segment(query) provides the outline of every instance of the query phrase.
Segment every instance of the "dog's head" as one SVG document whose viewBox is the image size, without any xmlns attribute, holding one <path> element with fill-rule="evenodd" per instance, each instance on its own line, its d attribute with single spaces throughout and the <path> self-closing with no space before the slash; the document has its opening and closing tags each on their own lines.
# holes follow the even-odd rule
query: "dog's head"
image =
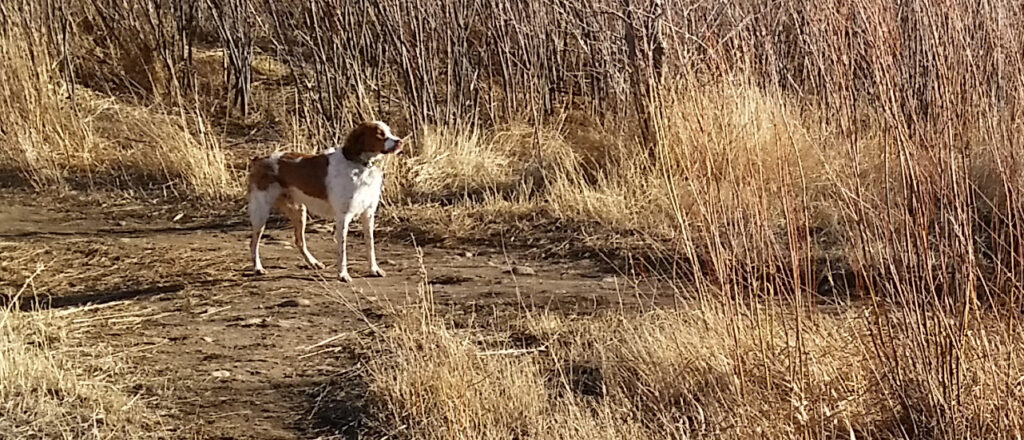
<svg viewBox="0 0 1024 440">
<path fill-rule="evenodd" d="M 361 122 L 348 136 L 343 147 L 343 153 L 346 158 L 359 162 L 368 163 L 379 156 L 385 154 L 401 153 L 403 140 L 393 134 L 388 125 L 380 121 Z"/>
</svg>

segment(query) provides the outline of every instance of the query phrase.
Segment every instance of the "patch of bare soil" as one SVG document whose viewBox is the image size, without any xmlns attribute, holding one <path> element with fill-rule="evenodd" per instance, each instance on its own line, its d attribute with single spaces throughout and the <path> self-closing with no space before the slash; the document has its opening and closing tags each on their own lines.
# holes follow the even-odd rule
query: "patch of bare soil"
<svg viewBox="0 0 1024 440">
<path fill-rule="evenodd" d="M 90 338 L 128 353 L 126 367 L 150 379 L 135 386 L 141 401 L 160 412 L 170 438 L 234 439 L 354 438 L 366 433 L 372 417 L 366 410 L 364 385 L 360 382 L 361 355 L 350 345 L 354 338 L 387 324 L 387 316 L 419 299 L 421 282 L 430 283 L 437 309 L 457 326 L 492 326 L 527 310 L 550 310 L 568 314 L 591 314 L 603 308 L 634 307 L 651 301 L 670 302 L 672 297 L 645 297 L 640 290 L 589 261 L 530 260 L 528 252 L 456 245 L 413 246 L 416 238 L 380 233 L 377 251 L 388 278 L 367 278 L 362 237 L 350 239 L 350 270 L 357 280 L 348 286 L 335 281 L 335 245 L 324 221 L 310 225 L 310 250 L 329 267 L 317 272 L 303 267 L 286 224 L 277 222 L 264 239 L 263 258 L 269 274 L 260 278 L 249 276 L 248 233 L 243 214 L 197 218 L 186 216 L 176 206 L 70 204 L 65 201 L 9 192 L 0 198 L 0 292 L 16 291 L 35 271 L 39 272 L 22 298 L 0 297 L 0 303 L 18 302 L 23 309 L 91 307 L 81 316 L 93 324 Z"/>
</svg>

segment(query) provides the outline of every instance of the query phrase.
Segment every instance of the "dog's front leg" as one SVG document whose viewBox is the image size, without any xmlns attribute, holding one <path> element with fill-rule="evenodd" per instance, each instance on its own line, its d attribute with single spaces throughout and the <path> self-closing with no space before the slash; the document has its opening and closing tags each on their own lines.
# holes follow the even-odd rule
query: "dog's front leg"
<svg viewBox="0 0 1024 440">
<path fill-rule="evenodd" d="M 384 277 L 387 275 L 378 265 L 375 253 L 374 238 L 373 232 L 374 226 L 374 213 L 367 211 L 363 216 L 362 220 L 363 220 L 364 235 L 368 251 L 368 261 L 370 265 L 370 271 L 373 276 L 380 277 Z"/>
<path fill-rule="evenodd" d="M 352 279 L 348 272 L 347 263 L 347 236 L 350 223 L 353 217 L 351 214 L 346 213 L 336 217 L 339 219 L 336 228 L 336 239 L 338 247 L 339 261 L 339 275 L 338 277 L 341 282 L 351 283 Z"/>
</svg>

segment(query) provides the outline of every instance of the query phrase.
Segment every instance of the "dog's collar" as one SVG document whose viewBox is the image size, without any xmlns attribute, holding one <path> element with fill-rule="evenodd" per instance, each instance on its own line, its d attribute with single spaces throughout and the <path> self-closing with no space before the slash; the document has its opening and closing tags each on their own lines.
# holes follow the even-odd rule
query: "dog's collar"
<svg viewBox="0 0 1024 440">
<path fill-rule="evenodd" d="M 347 160 L 359 166 L 366 168 L 372 168 L 375 166 L 373 162 L 366 160 L 361 159 L 363 158 L 351 159 L 346 157 L 346 161 Z"/>
<path fill-rule="evenodd" d="M 354 164 L 364 168 L 372 168 L 376 166 L 372 160 L 364 159 L 361 155 L 354 158 L 350 157 L 343 153 L 342 155 L 345 159 Z"/>
</svg>

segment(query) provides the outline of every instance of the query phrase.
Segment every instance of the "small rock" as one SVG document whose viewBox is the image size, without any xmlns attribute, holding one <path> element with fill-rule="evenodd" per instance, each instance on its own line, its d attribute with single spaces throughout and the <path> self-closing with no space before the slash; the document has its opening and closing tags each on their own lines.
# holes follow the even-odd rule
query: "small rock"
<svg viewBox="0 0 1024 440">
<path fill-rule="evenodd" d="M 613 283 L 617 280 L 613 277 L 606 277 L 602 279 L 602 282 L 609 283 Z"/>
<path fill-rule="evenodd" d="M 397 262 L 393 260 L 387 259 L 388 260 L 384 260 L 385 265 L 394 267 L 398 266 L 398 264 Z"/>
<path fill-rule="evenodd" d="M 176 222 L 180 220 L 184 215 L 184 213 L 178 213 L 177 215 L 173 217 L 172 222 Z"/>
<path fill-rule="evenodd" d="M 474 257 L 474 253 L 469 251 L 466 251 L 462 253 L 462 256 L 466 258 L 470 258 Z"/>
<path fill-rule="evenodd" d="M 535 269 L 531 268 L 527 266 L 522 266 L 516 265 L 518 266 L 513 266 L 510 272 L 515 275 L 524 276 L 533 276 L 537 274 Z"/>
<path fill-rule="evenodd" d="M 297 298 L 285 300 L 277 304 L 277 307 L 290 307 L 309 306 L 311 305 L 311 301 L 307 299 L 303 298 Z"/>
<path fill-rule="evenodd" d="M 125 227 L 127 224 L 127 222 L 122 220 L 116 222 L 119 227 Z"/>
<path fill-rule="evenodd" d="M 212 372 L 211 375 L 216 378 L 226 378 L 230 376 L 230 372 L 223 370 L 219 370 Z"/>
<path fill-rule="evenodd" d="M 214 339 L 206 336 L 200 338 L 207 343 L 213 343 Z"/>
</svg>

